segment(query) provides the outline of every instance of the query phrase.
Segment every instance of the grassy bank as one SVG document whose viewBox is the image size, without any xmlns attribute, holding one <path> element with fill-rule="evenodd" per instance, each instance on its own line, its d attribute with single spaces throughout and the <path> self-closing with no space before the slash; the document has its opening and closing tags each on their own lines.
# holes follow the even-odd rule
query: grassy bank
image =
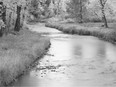
<svg viewBox="0 0 116 87">
<path fill-rule="evenodd" d="M 114 29 L 107 28 L 97 27 L 87 27 L 77 24 L 70 23 L 72 24 L 68 23 L 47 23 L 46 26 L 47 27 L 55 28 L 59 30 L 65 32 L 63 33 L 74 34 L 85 35 L 89 35 L 97 37 L 104 40 L 108 41 L 112 43 L 115 43 L 116 41 L 116 30 Z"/>
<path fill-rule="evenodd" d="M 44 55 L 47 49 L 48 48 L 49 48 L 50 43 L 49 38 L 43 37 L 42 37 L 36 33 L 26 30 L 21 30 L 19 34 L 17 35 L 10 34 L 7 36 L 3 36 L 5 37 L 0 38 L 0 86 L 6 85 L 10 83 L 27 70 L 28 70 L 29 66 L 33 63 L 39 58 L 43 55 Z"/>
</svg>

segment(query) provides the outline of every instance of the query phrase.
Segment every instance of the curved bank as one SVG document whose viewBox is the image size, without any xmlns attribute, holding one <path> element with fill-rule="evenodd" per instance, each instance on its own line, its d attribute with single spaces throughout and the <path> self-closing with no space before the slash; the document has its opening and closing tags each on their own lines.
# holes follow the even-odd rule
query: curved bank
<svg viewBox="0 0 116 87">
<path fill-rule="evenodd" d="M 94 36 L 104 40 L 112 43 L 115 44 L 116 40 L 116 31 L 113 29 L 104 28 L 96 27 L 84 27 L 77 24 L 63 23 L 46 23 L 45 26 L 48 27 L 55 28 L 65 33 L 72 34 L 85 35 L 90 36 Z"/>
<path fill-rule="evenodd" d="M 36 33 L 32 32 L 28 30 L 21 30 L 19 34 L 20 35 L 15 35 L 9 34 L 9 35 L 2 38 L 0 38 L 0 86 L 4 86 L 9 85 L 9 84 L 17 79 L 32 67 L 33 64 L 45 54 L 50 46 L 50 39 L 46 37 L 42 37 L 42 36 Z"/>
</svg>

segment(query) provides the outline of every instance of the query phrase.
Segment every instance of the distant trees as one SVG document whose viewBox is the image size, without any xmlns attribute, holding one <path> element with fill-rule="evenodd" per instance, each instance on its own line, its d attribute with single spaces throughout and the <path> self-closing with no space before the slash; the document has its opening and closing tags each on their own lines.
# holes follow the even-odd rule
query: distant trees
<svg viewBox="0 0 116 87">
<path fill-rule="evenodd" d="M 71 1 L 67 3 L 68 7 L 67 6 L 67 11 L 72 17 L 76 18 L 79 23 L 82 23 L 83 21 L 83 16 L 86 12 L 86 4 L 88 0 L 69 0 Z"/>
<path fill-rule="evenodd" d="M 53 0 L 54 8 L 54 13 L 55 15 L 59 15 L 61 13 L 62 7 L 61 9 L 62 1 L 60 0 Z"/>
<path fill-rule="evenodd" d="M 38 0 L 31 0 L 28 11 L 30 11 L 28 12 L 36 18 L 38 17 L 38 4 L 39 6 Z"/>
<path fill-rule="evenodd" d="M 49 9 L 51 2 L 51 0 L 46 0 L 45 2 L 44 0 L 42 7 L 43 9 L 42 14 L 45 18 L 49 18 L 51 13 L 50 11 L 52 10 Z"/>
<path fill-rule="evenodd" d="M 88 19 L 90 19 L 84 16 L 88 16 L 89 18 L 89 14 L 93 14 L 92 13 L 96 15 L 96 17 L 101 17 L 102 20 L 104 24 L 103 26 L 107 28 L 108 28 L 108 24 L 106 14 L 106 10 L 108 14 L 108 9 L 110 14 L 111 13 L 112 15 L 112 12 L 110 8 L 110 5 L 106 2 L 109 0 L 97 0 L 93 1 L 96 2 L 92 4 L 94 4 L 91 11 L 89 10 L 87 6 L 88 6 L 89 2 L 89 0 L 70 0 L 67 4 L 67 11 L 70 16 L 71 17 L 76 18 L 77 22 L 82 23 L 84 22 L 84 18 Z M 96 20 L 100 21 L 100 19 L 99 18 L 94 21 L 98 21 Z"/>
<path fill-rule="evenodd" d="M 101 20 L 104 24 L 103 23 L 102 27 L 106 27 L 107 29 L 108 25 L 108 22 L 107 17 L 110 17 L 110 19 L 113 14 L 114 16 L 112 8 L 108 2 L 107 4 L 107 0 L 97 0 L 92 3 L 92 7 L 88 9 L 90 15 L 93 13 L 95 19 L 93 20 L 96 21 L 101 22 Z M 96 17 L 95 18 L 95 16 L 96 16 Z"/>
<path fill-rule="evenodd" d="M 21 19 L 24 14 L 23 10 L 21 10 L 25 8 L 23 7 L 26 7 L 26 0 L 3 0 L 0 2 L 0 27 L 2 31 L 2 35 L 3 33 L 7 34 L 13 31 L 19 32 L 21 28 L 22 27 L 21 22 L 23 23 L 24 19 L 23 20 Z M 6 27 L 3 28 L 2 26 L 1 28 L 2 25 Z"/>
<path fill-rule="evenodd" d="M 29 7 L 28 11 L 30 15 L 34 16 L 34 18 L 39 19 L 43 18 L 41 17 L 46 17 L 44 18 L 49 17 L 50 12 L 49 7 L 51 3 L 51 0 L 31 0 L 31 2 L 29 4 L 28 9 Z"/>
</svg>

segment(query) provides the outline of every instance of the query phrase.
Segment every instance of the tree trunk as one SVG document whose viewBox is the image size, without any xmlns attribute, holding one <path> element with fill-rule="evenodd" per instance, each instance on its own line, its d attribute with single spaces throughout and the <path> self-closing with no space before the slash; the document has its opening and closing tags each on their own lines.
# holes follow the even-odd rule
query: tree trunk
<svg viewBox="0 0 116 87">
<path fill-rule="evenodd" d="M 79 6 L 80 12 L 79 11 L 80 17 L 79 15 L 80 19 L 79 17 L 79 23 L 83 23 L 82 19 L 83 21 L 82 9 L 83 11 L 82 6 L 82 1 L 80 0 L 80 8 Z"/>
<path fill-rule="evenodd" d="M 6 7 L 4 5 L 4 11 L 2 15 L 2 19 L 5 24 L 6 24 Z"/>
<path fill-rule="evenodd" d="M 108 28 L 108 25 L 106 17 L 104 10 L 103 8 L 102 11 L 102 19 L 104 23 L 104 27 Z"/>
<path fill-rule="evenodd" d="M 106 1 L 100 0 L 101 9 L 102 13 L 102 20 L 104 23 L 104 27 L 108 28 L 107 19 L 106 20 L 105 9 L 105 5 L 107 0 Z"/>
<path fill-rule="evenodd" d="M 21 10 L 21 6 L 17 6 L 17 17 L 14 30 L 15 31 L 19 32 L 20 30 L 20 16 Z"/>
<path fill-rule="evenodd" d="M 8 33 L 10 30 L 11 24 L 11 20 L 12 12 L 10 12 L 9 17 L 8 24 L 7 25 L 7 29 L 6 33 Z"/>
</svg>

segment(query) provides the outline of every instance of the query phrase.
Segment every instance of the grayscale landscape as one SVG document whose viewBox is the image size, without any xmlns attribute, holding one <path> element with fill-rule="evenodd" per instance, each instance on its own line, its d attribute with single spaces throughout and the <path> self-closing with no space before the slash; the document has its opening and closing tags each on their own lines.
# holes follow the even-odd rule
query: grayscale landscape
<svg viewBox="0 0 116 87">
<path fill-rule="evenodd" d="M 116 87 L 116 0 L 0 0 L 0 87 Z"/>
</svg>

